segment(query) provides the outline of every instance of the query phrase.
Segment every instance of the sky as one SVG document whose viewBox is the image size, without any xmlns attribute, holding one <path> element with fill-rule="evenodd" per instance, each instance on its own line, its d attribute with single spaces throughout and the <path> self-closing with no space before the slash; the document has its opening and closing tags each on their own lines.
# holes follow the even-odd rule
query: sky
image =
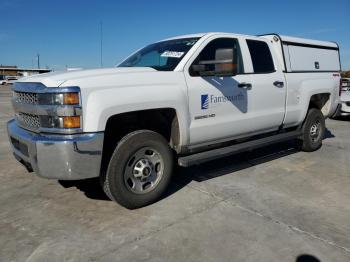
<svg viewBox="0 0 350 262">
<path fill-rule="evenodd" d="M 101 66 L 101 22 L 102 24 L 102 67 L 112 67 L 135 50 L 155 41 L 178 35 L 202 32 L 229 32 L 254 35 L 268 33 L 277 33 L 285 35 L 337 42 L 340 46 L 342 70 L 350 70 L 350 0 L 316 1 L 274 1 L 262 0 L 258 1 L 188 0 L 127 0 L 121 1 L 87 0 L 83 1 L 65 0 L 0 0 L 0 65 L 16 65 L 20 67 L 37 67 L 37 54 L 40 54 L 40 66 L 58 70 L 68 67 L 81 68 L 92 68 Z"/>
</svg>

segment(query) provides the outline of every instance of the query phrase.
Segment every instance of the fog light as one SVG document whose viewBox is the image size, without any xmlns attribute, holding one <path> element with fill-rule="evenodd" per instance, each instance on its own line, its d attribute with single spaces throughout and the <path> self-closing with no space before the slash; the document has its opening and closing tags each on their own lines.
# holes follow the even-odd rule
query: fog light
<svg viewBox="0 0 350 262">
<path fill-rule="evenodd" d="M 63 104 L 68 105 L 72 105 L 79 104 L 79 93 L 65 93 L 63 99 Z"/>
<path fill-rule="evenodd" d="M 70 116 L 66 117 L 63 117 L 63 127 L 66 128 L 80 128 L 80 116 Z"/>
</svg>

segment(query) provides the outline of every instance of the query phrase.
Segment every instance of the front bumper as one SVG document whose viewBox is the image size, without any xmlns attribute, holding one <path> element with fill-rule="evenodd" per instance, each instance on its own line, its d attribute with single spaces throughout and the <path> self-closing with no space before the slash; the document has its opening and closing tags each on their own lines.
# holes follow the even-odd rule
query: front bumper
<svg viewBox="0 0 350 262">
<path fill-rule="evenodd" d="M 15 120 L 8 121 L 7 128 L 9 137 L 13 152 L 17 160 L 26 166 L 28 170 L 33 170 L 38 176 L 46 178 L 65 180 L 75 180 L 95 177 L 99 176 L 100 172 L 104 134 L 103 132 L 68 135 L 39 134 L 28 131 L 18 126 Z"/>
</svg>

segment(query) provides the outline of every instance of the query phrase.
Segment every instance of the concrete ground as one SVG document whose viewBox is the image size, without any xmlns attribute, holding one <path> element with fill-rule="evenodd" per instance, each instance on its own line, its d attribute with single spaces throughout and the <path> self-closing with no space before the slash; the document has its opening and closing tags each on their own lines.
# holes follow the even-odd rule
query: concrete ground
<svg viewBox="0 0 350 262">
<path fill-rule="evenodd" d="M 96 179 L 66 182 L 42 179 L 28 173 L 12 156 L 6 134 L 6 123 L 12 116 L 9 87 L 0 86 L 0 261 L 270 261 L 338 261 L 345 262 L 350 260 L 350 120 L 327 120 L 328 131 L 322 149 L 313 153 L 305 153 L 294 150 L 290 142 L 198 166 L 177 171 L 171 187 L 164 199 L 150 206 L 137 210 L 129 211 L 108 200 L 99 187 Z"/>
</svg>

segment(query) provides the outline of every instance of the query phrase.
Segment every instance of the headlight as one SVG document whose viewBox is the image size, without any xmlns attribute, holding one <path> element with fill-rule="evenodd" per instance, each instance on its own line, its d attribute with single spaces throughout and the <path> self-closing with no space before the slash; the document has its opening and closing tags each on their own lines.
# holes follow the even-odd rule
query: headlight
<svg viewBox="0 0 350 262">
<path fill-rule="evenodd" d="M 38 98 L 39 104 L 44 105 L 79 105 L 80 101 L 79 94 L 78 92 L 71 92 L 67 93 L 42 93 L 38 95 Z"/>
<path fill-rule="evenodd" d="M 81 121 L 80 92 L 66 92 L 64 93 L 43 93 L 39 94 L 39 104 L 45 105 L 51 105 L 53 108 L 49 110 L 54 113 L 47 117 L 41 117 L 41 124 L 43 128 L 68 129 L 78 129 L 82 128 Z"/>
<path fill-rule="evenodd" d="M 49 128 L 59 129 L 77 129 L 81 128 L 81 116 L 39 116 L 40 121 L 42 129 L 43 127 L 47 132 Z"/>
</svg>

